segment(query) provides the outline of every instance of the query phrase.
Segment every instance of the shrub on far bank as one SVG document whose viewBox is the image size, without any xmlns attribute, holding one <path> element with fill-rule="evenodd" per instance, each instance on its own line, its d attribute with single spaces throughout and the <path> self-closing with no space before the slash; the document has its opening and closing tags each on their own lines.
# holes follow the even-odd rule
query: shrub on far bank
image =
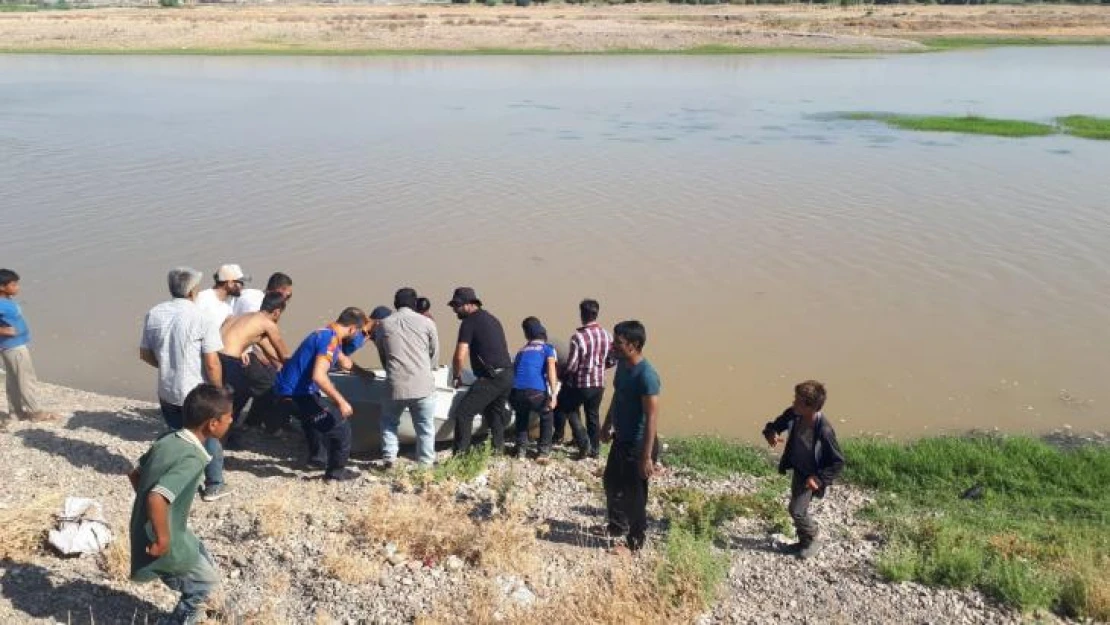
<svg viewBox="0 0 1110 625">
<path fill-rule="evenodd" d="M 1110 118 L 1079 115 L 1072 115 L 1055 119 L 1065 133 L 1082 138 L 1101 140 L 1110 140 Z"/>
</svg>

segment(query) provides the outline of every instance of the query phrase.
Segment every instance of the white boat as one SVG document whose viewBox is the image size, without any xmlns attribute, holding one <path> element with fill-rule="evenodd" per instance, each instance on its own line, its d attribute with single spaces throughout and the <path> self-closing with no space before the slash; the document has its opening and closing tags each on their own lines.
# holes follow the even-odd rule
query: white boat
<svg viewBox="0 0 1110 625">
<path fill-rule="evenodd" d="M 380 427 L 381 403 L 387 392 L 386 373 L 382 370 L 375 370 L 375 379 L 355 374 L 331 373 L 331 381 L 352 406 L 354 414 L 350 420 L 353 435 L 352 450 L 357 452 L 381 449 Z M 450 416 L 454 407 L 466 393 L 475 378 L 470 371 L 463 371 L 463 385 L 458 389 L 451 387 L 450 367 L 442 366 L 435 371 L 435 385 L 436 403 L 434 422 L 437 442 L 453 441 L 454 431 Z M 398 437 L 401 444 L 415 444 L 416 434 L 408 409 L 401 414 L 398 430 Z M 478 434 L 481 429 L 481 415 L 476 415 L 471 425 L 473 433 Z"/>
</svg>

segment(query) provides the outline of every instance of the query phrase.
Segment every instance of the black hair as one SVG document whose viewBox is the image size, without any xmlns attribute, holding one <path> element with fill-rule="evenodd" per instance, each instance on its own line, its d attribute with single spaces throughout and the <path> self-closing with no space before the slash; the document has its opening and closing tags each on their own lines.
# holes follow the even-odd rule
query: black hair
<svg viewBox="0 0 1110 625">
<path fill-rule="evenodd" d="M 629 320 L 618 323 L 614 328 L 614 335 L 623 339 L 635 347 L 638 351 L 642 351 L 646 342 L 646 330 L 642 323 L 636 320 Z"/>
<path fill-rule="evenodd" d="M 274 291 L 269 291 L 264 294 L 260 309 L 263 312 L 284 311 L 286 307 L 286 297 L 281 293 Z"/>
<path fill-rule="evenodd" d="M 266 291 L 275 291 L 283 288 L 290 287 L 293 285 L 291 278 L 286 274 L 280 272 L 276 272 L 270 276 L 266 286 Z"/>
<path fill-rule="evenodd" d="M 802 402 L 806 406 L 813 409 L 818 410 L 822 409 L 827 397 L 827 392 L 825 387 L 822 383 L 815 380 L 808 380 L 795 385 L 795 394 Z"/>
<path fill-rule="evenodd" d="M 429 299 L 425 297 L 418 297 L 416 301 L 415 308 L 416 312 L 423 314 L 431 309 L 431 303 Z"/>
<path fill-rule="evenodd" d="M 415 289 L 408 287 L 404 287 L 397 290 L 395 294 L 393 306 L 395 310 L 399 310 L 403 307 L 414 309 L 416 308 L 418 299 L 417 293 Z"/>
<path fill-rule="evenodd" d="M 186 397 L 183 407 L 185 428 L 194 429 L 202 426 L 211 419 L 217 419 L 232 411 L 233 396 L 230 390 L 206 383 L 202 383 L 193 389 Z"/>
<path fill-rule="evenodd" d="M 579 305 L 581 319 L 583 323 L 589 323 L 597 320 L 600 309 L 600 304 L 596 300 L 587 298 L 581 301 Z"/>
<path fill-rule="evenodd" d="M 539 339 L 546 341 L 547 337 L 546 333 L 543 328 L 541 321 L 537 317 L 531 316 L 524 319 L 522 323 L 522 327 L 527 341 L 531 341 Z"/>
<path fill-rule="evenodd" d="M 17 282 L 20 280 L 20 276 L 15 271 L 8 269 L 0 269 L 0 286 L 5 286 L 13 282 Z"/>
<path fill-rule="evenodd" d="M 336 323 L 342 326 L 362 326 L 366 324 L 368 320 L 366 313 L 357 307 L 348 307 L 342 311 L 336 320 Z"/>
</svg>

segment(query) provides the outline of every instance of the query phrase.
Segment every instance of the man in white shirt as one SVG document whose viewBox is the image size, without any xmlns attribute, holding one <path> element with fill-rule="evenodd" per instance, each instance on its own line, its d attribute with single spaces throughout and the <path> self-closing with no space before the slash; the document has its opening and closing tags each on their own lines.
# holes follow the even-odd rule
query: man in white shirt
<svg viewBox="0 0 1110 625">
<path fill-rule="evenodd" d="M 259 312 L 264 297 L 267 292 L 278 292 L 285 296 L 287 302 L 292 297 L 293 283 L 289 275 L 279 272 L 271 275 L 264 290 L 254 289 L 242 289 L 233 306 L 233 315 L 239 315 Z"/>
<path fill-rule="evenodd" d="M 218 330 L 226 318 L 234 314 L 235 305 L 245 283 L 250 281 L 250 277 L 244 274 L 239 265 L 235 264 L 225 264 L 220 267 L 214 275 L 215 285 L 211 288 L 199 292 L 196 297 L 196 303 L 205 315 L 212 319 Z"/>
<path fill-rule="evenodd" d="M 140 345 L 140 359 L 158 370 L 158 395 L 163 418 L 173 431 L 184 427 L 184 401 L 189 392 L 205 381 L 219 387 L 223 382 L 218 353 L 223 346 L 218 326 L 195 303 L 202 275 L 194 269 L 182 267 L 171 270 L 168 275 L 168 286 L 173 299 L 155 306 L 146 314 Z M 201 498 L 210 502 L 229 493 L 223 482 L 223 455 L 219 440 L 210 437 L 204 444 L 212 460 L 205 469 L 205 489 Z"/>
</svg>

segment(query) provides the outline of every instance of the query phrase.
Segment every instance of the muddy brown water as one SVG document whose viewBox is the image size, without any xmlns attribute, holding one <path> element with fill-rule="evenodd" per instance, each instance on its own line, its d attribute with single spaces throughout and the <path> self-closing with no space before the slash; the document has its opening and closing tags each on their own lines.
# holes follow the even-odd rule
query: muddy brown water
<svg viewBox="0 0 1110 625">
<path fill-rule="evenodd" d="M 293 342 L 345 306 L 389 303 L 395 287 L 411 284 L 432 299 L 447 353 L 458 324 L 444 304 L 455 285 L 473 285 L 519 344 L 519 319 L 534 313 L 558 336 L 573 331 L 580 297 L 600 298 L 604 323 L 638 317 L 649 328 L 647 355 L 662 373 L 664 432 L 716 432 L 749 438 L 790 401 L 792 383 L 812 376 L 830 385 L 828 412 L 843 434 L 878 431 L 907 436 L 974 427 L 1026 430 L 1110 427 L 1110 143 L 1062 137 L 1019 139 L 912 133 L 828 118 L 828 112 L 859 110 L 983 115 L 1040 120 L 1071 113 L 1110 114 L 1110 48 L 999 49 L 902 56 L 298 58 L 0 56 L 0 263 L 24 274 L 23 303 L 34 333 L 33 354 L 43 379 L 101 392 L 153 399 L 154 375 L 136 356 L 142 314 L 165 296 L 164 271 L 181 263 L 212 273 L 221 262 L 238 262 L 261 282 L 275 269 L 292 274 L 297 289 L 284 325 Z"/>
</svg>

